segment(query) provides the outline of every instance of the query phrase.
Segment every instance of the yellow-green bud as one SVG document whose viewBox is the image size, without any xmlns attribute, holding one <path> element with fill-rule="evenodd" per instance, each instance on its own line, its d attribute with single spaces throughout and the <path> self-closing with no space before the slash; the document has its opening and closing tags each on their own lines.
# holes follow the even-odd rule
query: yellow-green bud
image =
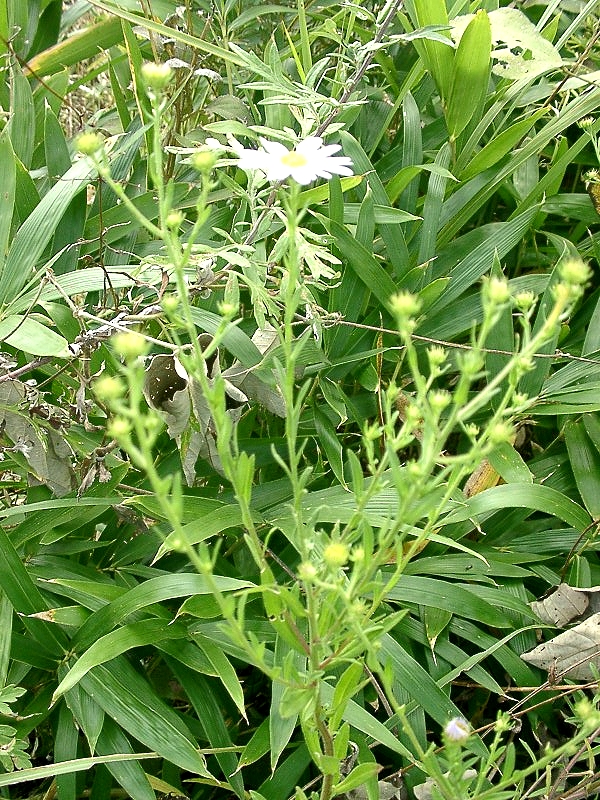
<svg viewBox="0 0 600 800">
<path fill-rule="evenodd" d="M 440 413 L 451 403 L 451 395 L 446 391 L 438 391 L 432 392 L 429 397 L 429 403 L 431 408 L 434 413 Z"/>
<path fill-rule="evenodd" d="M 581 129 L 585 130 L 593 126 L 595 119 L 591 116 L 587 116 L 579 120 L 577 124 Z"/>
<path fill-rule="evenodd" d="M 177 296 L 172 294 L 164 295 L 161 301 L 161 305 L 163 309 L 166 313 L 174 313 L 178 309 L 180 302 Z"/>
<path fill-rule="evenodd" d="M 467 375 L 473 377 L 483 368 L 484 364 L 482 356 L 475 351 L 469 350 L 461 354 L 459 360 L 459 365 L 461 372 L 463 372 Z"/>
<path fill-rule="evenodd" d="M 528 312 L 532 308 L 536 301 L 536 295 L 531 291 L 522 291 L 515 295 L 514 299 L 515 307 L 520 311 L 524 313 Z"/>
<path fill-rule="evenodd" d="M 419 313 L 421 306 L 421 302 L 418 296 L 406 291 L 401 291 L 394 295 L 390 299 L 390 310 L 396 316 L 404 319 L 414 317 Z"/>
<path fill-rule="evenodd" d="M 583 286 L 589 279 L 591 274 L 588 266 L 581 259 L 575 258 L 571 258 L 564 261 L 559 267 L 559 271 L 561 279 L 568 284 L 576 286 Z"/>
<path fill-rule="evenodd" d="M 204 174 L 207 174 L 211 172 L 215 165 L 217 160 L 217 154 L 212 150 L 208 148 L 204 148 L 195 152 L 191 157 L 190 162 L 194 169 Z"/>
<path fill-rule="evenodd" d="M 88 132 L 80 135 L 76 141 L 77 150 L 84 155 L 91 156 L 101 150 L 103 146 L 103 138 L 97 133 Z"/>
<path fill-rule="evenodd" d="M 132 360 L 146 354 L 148 350 L 148 344 L 144 336 L 135 332 L 123 332 L 115 335 L 112 338 L 113 347 L 117 353 L 127 360 Z"/>
<path fill-rule="evenodd" d="M 131 430 L 131 425 L 127 420 L 121 417 L 115 417 L 109 421 L 107 428 L 109 436 L 114 439 L 119 440 L 128 436 Z"/>
<path fill-rule="evenodd" d="M 165 220 L 165 224 L 168 228 L 173 230 L 179 228 L 183 222 L 184 218 L 184 214 L 180 211 L 171 211 L 167 216 Z"/>
<path fill-rule="evenodd" d="M 510 297 L 510 291 L 507 280 L 495 277 L 492 277 L 484 283 L 484 291 L 485 295 L 490 302 L 495 305 L 501 305 L 507 302 Z"/>
<path fill-rule="evenodd" d="M 313 580 L 317 577 L 317 569 L 312 563 L 308 562 L 302 562 L 299 566 L 298 571 L 298 575 L 301 580 L 309 582 Z"/>
<path fill-rule="evenodd" d="M 323 552 L 323 559 L 328 566 L 332 568 L 338 568 L 345 565 L 347 562 L 350 554 L 348 546 L 342 542 L 330 542 L 325 548 Z"/>
<path fill-rule="evenodd" d="M 234 304 L 226 302 L 219 302 L 218 305 L 218 310 L 222 317 L 227 319 L 231 319 L 237 313 L 238 309 Z"/>
<path fill-rule="evenodd" d="M 124 396 L 126 389 L 122 381 L 117 377 L 105 375 L 94 382 L 94 390 L 98 398 L 106 402 L 118 399 Z"/>
<path fill-rule="evenodd" d="M 512 442 L 514 435 L 514 428 L 509 423 L 503 422 L 498 422 L 491 426 L 488 432 L 489 439 L 492 443 L 497 444 L 505 442 Z"/>
<path fill-rule="evenodd" d="M 147 88 L 157 93 L 162 92 L 171 79 L 173 72 L 169 65 L 162 63 L 147 62 L 142 66 L 141 71 L 142 78 Z"/>
<path fill-rule="evenodd" d="M 589 731 L 594 730 L 600 726 L 600 712 L 596 706 L 587 698 L 583 698 L 574 704 L 574 711 L 575 715 L 580 721 L 585 731 Z"/>
<path fill-rule="evenodd" d="M 442 365 L 446 361 L 447 357 L 447 352 L 443 347 L 439 346 L 433 346 L 428 348 L 427 352 L 430 368 L 433 369 Z"/>
</svg>

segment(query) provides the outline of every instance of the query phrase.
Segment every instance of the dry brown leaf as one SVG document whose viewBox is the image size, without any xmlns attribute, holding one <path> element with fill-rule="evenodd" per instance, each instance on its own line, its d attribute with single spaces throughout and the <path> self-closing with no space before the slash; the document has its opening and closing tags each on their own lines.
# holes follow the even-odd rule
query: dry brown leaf
<svg viewBox="0 0 600 800">
<path fill-rule="evenodd" d="M 560 634 L 552 639 L 521 655 L 523 660 L 556 675 L 586 681 L 594 677 L 592 671 L 591 664 L 596 670 L 600 669 L 600 613 L 596 613 L 574 627 Z"/>
</svg>

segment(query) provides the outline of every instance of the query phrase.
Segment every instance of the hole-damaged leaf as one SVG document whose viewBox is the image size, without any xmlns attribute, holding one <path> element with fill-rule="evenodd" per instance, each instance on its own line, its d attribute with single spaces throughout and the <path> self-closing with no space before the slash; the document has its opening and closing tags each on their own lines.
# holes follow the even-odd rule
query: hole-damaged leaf
<svg viewBox="0 0 600 800">
<path fill-rule="evenodd" d="M 563 676 L 573 679 L 586 681 L 593 678 L 592 665 L 596 672 L 600 667 L 600 613 L 596 613 L 581 623 L 528 652 L 521 655 L 522 659 L 527 662 L 547 671 L 551 674 L 558 677 Z"/>
</svg>

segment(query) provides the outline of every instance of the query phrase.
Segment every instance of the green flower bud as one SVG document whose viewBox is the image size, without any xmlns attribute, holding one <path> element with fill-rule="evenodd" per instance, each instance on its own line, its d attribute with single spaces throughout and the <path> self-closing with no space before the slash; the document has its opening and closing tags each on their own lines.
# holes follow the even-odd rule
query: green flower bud
<svg viewBox="0 0 600 800">
<path fill-rule="evenodd" d="M 489 439 L 492 443 L 497 444 L 505 442 L 511 443 L 514 438 L 514 428 L 508 422 L 498 422 L 491 426 L 488 432 Z"/>
<path fill-rule="evenodd" d="M 94 389 L 95 393 L 100 400 L 107 402 L 118 399 L 124 396 L 126 388 L 122 381 L 117 377 L 105 375 L 94 382 Z"/>
<path fill-rule="evenodd" d="M 437 414 L 441 413 L 451 402 L 451 396 L 449 392 L 441 390 L 441 391 L 432 392 L 429 397 L 429 403 L 433 412 Z"/>
<path fill-rule="evenodd" d="M 510 298 L 510 291 L 507 280 L 495 277 L 492 277 L 484 282 L 483 291 L 484 291 L 484 295 L 491 304 L 496 305 L 501 305 L 506 303 Z"/>
<path fill-rule="evenodd" d="M 515 306 L 520 312 L 527 313 L 532 308 L 536 301 L 536 295 L 531 291 L 522 291 L 515 295 L 514 300 Z"/>
<path fill-rule="evenodd" d="M 103 148 L 103 139 L 98 133 L 88 132 L 80 135 L 76 141 L 77 150 L 84 155 L 92 156 Z"/>
<path fill-rule="evenodd" d="M 108 433 L 110 437 L 117 440 L 121 440 L 129 435 L 131 431 L 131 425 L 127 420 L 121 417 L 115 417 L 109 421 L 107 428 Z"/>
<path fill-rule="evenodd" d="M 339 542 L 330 542 L 325 548 L 323 554 L 323 559 L 328 566 L 332 568 L 338 568 L 344 566 L 347 562 L 349 558 L 349 548 L 345 543 Z"/>
<path fill-rule="evenodd" d="M 174 230 L 179 228 L 183 222 L 184 218 L 184 214 L 180 211 L 171 211 L 167 216 L 165 220 L 165 224 L 168 229 Z"/>
<path fill-rule="evenodd" d="M 313 581 L 317 576 L 317 569 L 312 563 L 308 562 L 302 562 L 299 566 L 298 571 L 298 575 L 300 579 L 304 581 L 309 582 Z"/>
<path fill-rule="evenodd" d="M 421 306 L 421 302 L 418 296 L 406 291 L 401 291 L 394 295 L 390 299 L 390 311 L 397 317 L 403 319 L 408 319 L 414 317 L 419 313 Z"/>
<path fill-rule="evenodd" d="M 118 354 L 128 361 L 132 360 L 146 354 L 148 350 L 148 344 L 144 336 L 139 333 L 133 332 L 124 332 L 115 334 L 112 338 L 113 347 Z"/>
<path fill-rule="evenodd" d="M 427 349 L 427 355 L 429 362 L 430 367 L 432 370 L 442 365 L 447 359 L 447 352 L 443 347 L 439 346 L 433 346 Z"/>
<path fill-rule="evenodd" d="M 148 90 L 152 90 L 156 93 L 162 92 L 171 80 L 173 72 L 169 65 L 149 62 L 143 65 L 141 69 L 142 78 Z"/>
<path fill-rule="evenodd" d="M 211 172 L 217 161 L 217 154 L 212 150 L 208 148 L 203 148 L 194 153 L 191 158 L 190 162 L 194 169 L 203 174 L 207 174 Z"/>
<path fill-rule="evenodd" d="M 582 259 L 575 258 L 571 258 L 566 260 L 560 265 L 559 270 L 561 280 L 572 286 L 582 286 L 586 284 L 590 278 L 591 273 L 589 268 Z"/>
<path fill-rule="evenodd" d="M 180 302 L 177 296 L 172 294 L 164 295 L 161 301 L 161 305 L 163 309 L 167 314 L 174 313 L 178 309 Z"/>
</svg>

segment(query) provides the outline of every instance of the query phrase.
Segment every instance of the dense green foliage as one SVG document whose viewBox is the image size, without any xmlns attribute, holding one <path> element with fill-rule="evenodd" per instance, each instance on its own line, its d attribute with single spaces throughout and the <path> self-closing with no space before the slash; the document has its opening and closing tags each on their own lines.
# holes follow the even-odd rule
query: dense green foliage
<svg viewBox="0 0 600 800">
<path fill-rule="evenodd" d="M 391 778 L 404 798 L 432 777 L 444 798 L 582 797 L 600 784 L 593 741 L 600 724 L 585 696 L 597 672 L 534 667 L 519 657 L 537 645 L 541 622 L 529 603 L 560 582 L 583 588 L 600 586 L 597 521 L 600 516 L 600 307 L 598 212 L 591 199 L 599 186 L 600 2 L 526 2 L 415 0 L 364 3 L 171 0 L 4 0 L 0 5 L 2 60 L 0 158 L 0 390 L 3 467 L 0 542 L 0 787 L 1 796 L 150 800 L 173 793 L 196 799 L 223 796 L 277 800 L 295 796 L 389 797 Z M 341 147 L 355 174 L 286 189 L 236 165 L 235 156 L 265 139 L 287 145 L 314 134 Z M 477 730 L 457 743 L 446 723 L 459 716 Z M 579 659 L 587 665 L 598 642 Z"/>
</svg>

